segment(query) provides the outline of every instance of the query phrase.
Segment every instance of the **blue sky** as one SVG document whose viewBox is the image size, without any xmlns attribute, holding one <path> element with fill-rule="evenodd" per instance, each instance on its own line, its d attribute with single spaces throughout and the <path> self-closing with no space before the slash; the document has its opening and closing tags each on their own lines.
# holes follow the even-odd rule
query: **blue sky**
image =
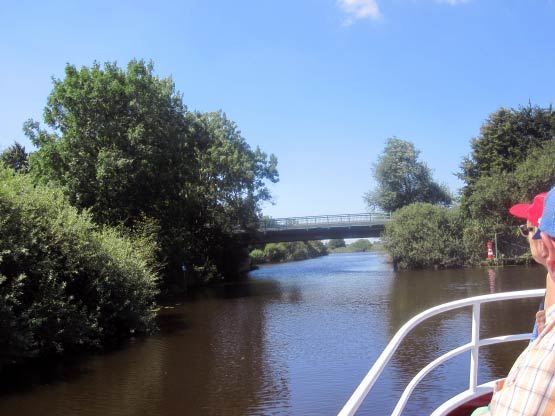
<svg viewBox="0 0 555 416">
<path fill-rule="evenodd" d="M 362 195 L 374 186 L 371 170 L 388 137 L 395 136 L 413 142 L 439 182 L 445 183 L 454 193 L 461 185 L 454 175 L 463 157 L 470 152 L 470 140 L 479 134 L 480 125 L 498 108 L 525 105 L 551 105 L 555 92 L 555 0 L 536 0 L 336 0 L 224 1 L 220 0 L 142 1 L 30 1 L 0 2 L 0 151 L 17 140 L 32 150 L 20 127 L 27 118 L 40 120 L 53 77 L 62 78 L 65 63 L 90 66 L 93 62 L 117 61 L 122 67 L 132 58 L 152 60 L 159 77 L 171 76 L 190 110 L 206 111 L 223 110 L 240 128 L 247 142 L 279 157 L 280 183 L 270 186 L 276 203 L 264 205 L 264 213 L 276 217 L 365 212 Z"/>
</svg>

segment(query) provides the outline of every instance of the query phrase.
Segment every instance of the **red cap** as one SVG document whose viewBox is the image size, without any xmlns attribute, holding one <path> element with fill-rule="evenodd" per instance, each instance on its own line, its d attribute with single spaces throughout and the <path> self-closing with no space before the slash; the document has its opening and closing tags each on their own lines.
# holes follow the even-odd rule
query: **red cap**
<svg viewBox="0 0 555 416">
<path fill-rule="evenodd" d="M 544 201 L 548 193 L 544 192 L 535 196 L 532 204 L 517 204 L 511 207 L 509 211 L 514 216 L 528 220 L 532 224 L 537 227 L 539 226 L 539 220 L 542 215 L 544 207 Z"/>
</svg>

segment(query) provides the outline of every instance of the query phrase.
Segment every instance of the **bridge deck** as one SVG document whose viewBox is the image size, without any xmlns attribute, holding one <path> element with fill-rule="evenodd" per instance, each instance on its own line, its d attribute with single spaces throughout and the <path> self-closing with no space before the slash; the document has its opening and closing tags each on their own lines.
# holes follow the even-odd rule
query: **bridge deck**
<svg viewBox="0 0 555 416">
<path fill-rule="evenodd" d="M 362 214 L 349 214 L 314 216 L 304 217 L 275 218 L 265 219 L 261 221 L 261 225 L 254 240 L 260 243 L 301 241 L 310 240 L 318 240 L 336 238 L 352 238 L 379 237 L 383 231 L 386 223 L 391 219 L 391 213 L 366 213 Z"/>
<path fill-rule="evenodd" d="M 324 228 L 336 227 L 365 226 L 378 224 L 383 225 L 391 219 L 391 213 L 377 213 L 347 214 L 299 217 L 262 219 L 259 231 L 273 231 L 297 229 Z"/>
</svg>

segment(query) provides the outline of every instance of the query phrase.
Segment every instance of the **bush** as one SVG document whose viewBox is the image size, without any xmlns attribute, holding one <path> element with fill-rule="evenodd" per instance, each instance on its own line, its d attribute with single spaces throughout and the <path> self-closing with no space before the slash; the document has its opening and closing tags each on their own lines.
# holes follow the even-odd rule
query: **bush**
<svg viewBox="0 0 555 416">
<path fill-rule="evenodd" d="M 308 246 L 309 253 L 311 257 L 315 257 L 324 256 L 329 254 L 328 250 L 325 244 L 318 240 L 307 241 L 306 243 Z"/>
<path fill-rule="evenodd" d="M 135 332 L 147 332 L 153 328 L 153 309 L 156 292 L 157 275 L 154 269 L 155 261 L 154 242 L 146 236 L 139 241 L 134 241 L 109 228 L 97 229 L 88 213 L 79 214 L 67 202 L 58 189 L 46 187 L 33 187 L 29 178 L 22 175 L 13 175 L 13 171 L 0 169 L 0 366 L 31 357 L 105 346 L 126 337 Z"/>
<path fill-rule="evenodd" d="M 354 252 L 363 252 L 370 251 L 372 248 L 372 244 L 369 240 L 365 239 L 359 239 L 354 242 L 348 246 L 349 251 Z"/>
<path fill-rule="evenodd" d="M 267 261 L 272 263 L 284 261 L 286 256 L 286 252 L 285 247 L 282 243 L 270 243 L 266 245 L 264 251 L 264 255 Z"/>
<path fill-rule="evenodd" d="M 328 253 L 326 246 L 320 241 L 308 241 L 306 242 L 268 243 L 265 247 L 264 254 L 266 261 L 273 263 L 277 262 L 305 260 L 306 259 L 327 255 Z"/>
<path fill-rule="evenodd" d="M 464 254 L 462 240 L 462 229 L 460 217 L 458 210 L 435 206 L 427 203 L 413 203 L 394 212 L 391 222 L 387 224 L 384 236 L 384 242 L 387 250 L 392 257 L 394 264 L 400 268 L 415 269 L 431 267 L 450 267 L 462 265 L 464 261 Z"/>
<path fill-rule="evenodd" d="M 256 265 L 264 263 L 266 259 L 265 256 L 264 251 L 259 249 L 254 250 L 250 252 L 251 263 L 252 265 Z"/>
<path fill-rule="evenodd" d="M 357 240 L 350 244 L 346 245 L 346 247 L 337 248 L 332 251 L 335 253 L 345 253 L 364 252 L 373 250 L 373 245 L 367 238 L 363 238 Z"/>
<path fill-rule="evenodd" d="M 328 249 L 333 250 L 338 248 L 342 248 L 346 247 L 346 244 L 344 239 L 330 239 L 327 244 Z"/>
</svg>

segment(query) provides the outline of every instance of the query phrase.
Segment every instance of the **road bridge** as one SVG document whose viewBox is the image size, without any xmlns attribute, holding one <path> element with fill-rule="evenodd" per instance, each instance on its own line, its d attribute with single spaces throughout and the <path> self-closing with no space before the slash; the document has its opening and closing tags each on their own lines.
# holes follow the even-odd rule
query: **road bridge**
<svg viewBox="0 0 555 416">
<path fill-rule="evenodd" d="M 391 213 L 372 212 L 374 213 L 329 215 L 300 217 L 262 219 L 259 230 L 251 238 L 253 242 L 260 243 L 284 242 L 346 238 L 356 238 L 379 237 L 383 231 L 387 222 L 391 219 Z"/>
</svg>

